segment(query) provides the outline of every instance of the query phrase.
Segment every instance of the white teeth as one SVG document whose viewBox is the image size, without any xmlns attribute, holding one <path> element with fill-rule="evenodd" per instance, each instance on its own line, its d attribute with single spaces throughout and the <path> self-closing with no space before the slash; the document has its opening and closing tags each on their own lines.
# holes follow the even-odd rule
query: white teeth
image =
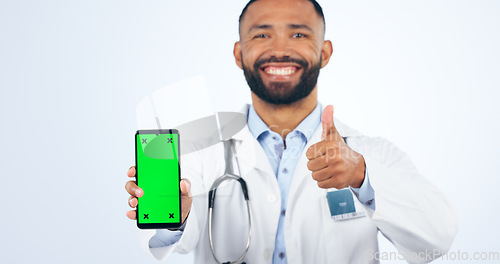
<svg viewBox="0 0 500 264">
<path fill-rule="evenodd" d="M 294 70 L 290 69 L 280 69 L 272 68 L 267 70 L 266 73 L 273 75 L 281 75 L 281 76 L 285 75 L 289 75 L 295 72 Z"/>
</svg>

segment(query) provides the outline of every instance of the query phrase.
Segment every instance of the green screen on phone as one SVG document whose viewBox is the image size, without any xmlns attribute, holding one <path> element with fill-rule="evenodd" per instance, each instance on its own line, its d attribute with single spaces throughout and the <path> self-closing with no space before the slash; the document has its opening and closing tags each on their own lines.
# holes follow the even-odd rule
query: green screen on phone
<svg viewBox="0 0 500 264">
<path fill-rule="evenodd" d="M 137 223 L 139 228 L 170 228 L 180 226 L 181 222 L 180 190 L 179 135 L 177 130 L 171 129 L 164 130 L 138 130 L 136 136 L 136 153 L 137 185 L 144 190 L 144 195 L 138 199 L 137 214 Z"/>
</svg>

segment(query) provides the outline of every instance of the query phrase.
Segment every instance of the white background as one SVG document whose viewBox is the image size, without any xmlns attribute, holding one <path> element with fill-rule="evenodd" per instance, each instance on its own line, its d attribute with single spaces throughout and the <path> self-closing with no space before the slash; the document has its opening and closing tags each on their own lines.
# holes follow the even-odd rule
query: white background
<svg viewBox="0 0 500 264">
<path fill-rule="evenodd" d="M 156 263 L 139 247 L 134 223 L 125 217 L 128 196 L 124 189 L 126 169 L 134 163 L 133 138 L 135 131 L 135 107 L 141 98 L 161 87 L 198 74 L 205 74 L 215 110 L 236 110 L 251 99 L 243 75 L 232 59 L 232 45 L 237 39 L 237 19 L 245 1 L 151 1 L 112 0 L 107 1 L 1 0 L 0 5 L 0 87 L 2 210 L 0 224 L 0 255 L 2 263 Z M 500 134 L 499 118 L 500 2 L 483 0 L 357 1 L 322 1 L 327 23 L 327 38 L 333 40 L 334 52 L 331 62 L 319 75 L 319 101 L 334 104 L 336 115 L 347 124 L 370 136 L 382 136 L 394 142 L 408 154 L 423 174 L 448 194 L 458 213 L 461 226 L 451 252 L 500 251 L 498 222 Z M 171 256 L 171 263 L 190 262 L 193 256 Z M 381 241 L 383 251 L 394 250 Z"/>
</svg>

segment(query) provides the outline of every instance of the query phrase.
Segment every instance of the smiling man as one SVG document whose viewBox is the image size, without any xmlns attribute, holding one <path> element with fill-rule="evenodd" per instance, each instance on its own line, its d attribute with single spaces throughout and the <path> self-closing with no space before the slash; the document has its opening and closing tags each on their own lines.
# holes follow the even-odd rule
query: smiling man
<svg viewBox="0 0 500 264">
<path fill-rule="evenodd" d="M 245 76 L 253 93 L 253 100 L 262 100 L 266 103 L 273 105 L 288 105 L 296 102 L 308 96 L 315 88 L 320 69 L 326 65 L 332 53 L 332 47 L 330 41 L 324 41 L 324 33 L 325 29 L 322 14 L 316 14 L 322 10 L 317 11 L 307 2 L 290 6 L 278 1 L 270 3 L 258 2 L 253 1 L 243 13 L 240 19 L 240 41 L 235 44 L 234 53 L 238 66 L 244 70 Z M 252 12 L 254 8 L 258 10 L 266 7 L 266 12 Z M 297 17 L 306 17 L 308 20 L 301 20 Z"/>
<path fill-rule="evenodd" d="M 225 162 L 222 144 L 183 156 L 182 170 L 184 179 L 181 184 L 183 215 L 183 227 L 179 230 L 157 230 L 152 233 L 144 232 L 144 242 L 157 259 L 165 259 L 173 252 L 185 253 L 195 251 L 195 263 L 211 263 L 235 261 L 250 263 L 379 263 L 377 235 L 379 231 L 395 245 L 400 255 L 412 263 L 428 262 L 446 252 L 452 244 L 457 228 L 455 214 L 445 196 L 434 186 L 419 174 L 407 156 L 386 140 L 366 137 L 333 118 L 333 106 L 322 107 L 317 98 L 317 81 L 320 69 L 327 65 L 332 55 L 332 43 L 324 39 L 325 22 L 322 10 L 317 1 L 299 0 L 260 0 L 249 2 L 241 13 L 239 31 L 240 39 L 234 46 L 235 62 L 242 70 L 250 88 L 253 104 L 245 107 L 242 112 L 247 115 L 247 126 L 234 137 L 241 176 L 247 183 L 250 203 L 251 228 L 249 233 L 245 203 L 238 185 L 228 184 L 217 189 L 217 214 L 214 208 L 213 227 L 208 224 L 207 194 L 213 182 L 224 173 Z M 143 192 L 132 180 L 125 185 L 130 196 L 129 205 L 134 209 Z M 126 213 L 131 220 L 136 218 L 135 209 Z M 127 173 L 128 177 L 135 177 L 135 168 L 131 167 Z M 245 247 L 250 235 L 250 243 L 247 252 Z"/>
<path fill-rule="evenodd" d="M 331 56 L 333 49 L 330 41 L 324 41 L 325 26 L 322 11 L 317 3 L 309 1 L 250 1 L 242 12 L 239 29 L 240 41 L 235 44 L 234 53 L 237 65 L 244 70 L 245 77 L 251 89 L 253 105 L 256 111 L 266 124 L 272 124 L 271 129 L 286 137 L 287 131 L 291 131 L 317 106 L 317 80 L 320 68 L 326 66 Z"/>
</svg>

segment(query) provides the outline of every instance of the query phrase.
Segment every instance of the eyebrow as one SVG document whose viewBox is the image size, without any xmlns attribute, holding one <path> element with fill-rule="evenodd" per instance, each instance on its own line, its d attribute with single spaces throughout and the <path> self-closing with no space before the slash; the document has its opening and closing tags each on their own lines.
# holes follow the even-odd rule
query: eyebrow
<svg viewBox="0 0 500 264">
<path fill-rule="evenodd" d="M 288 27 L 294 29 L 304 29 L 308 31 L 313 32 L 313 30 L 308 26 L 304 24 L 289 24 Z"/>
<path fill-rule="evenodd" d="M 263 24 L 259 25 L 254 25 L 251 27 L 250 28 L 248 31 L 249 33 L 254 30 L 263 29 L 267 29 L 272 28 L 272 26 L 267 24 Z"/>
<path fill-rule="evenodd" d="M 308 26 L 304 24 L 288 24 L 287 27 L 293 29 L 304 29 L 308 31 L 313 32 L 313 30 Z M 254 30 L 263 29 L 272 29 L 273 27 L 272 25 L 266 24 L 260 24 L 256 25 L 253 25 L 248 31 L 249 33 Z"/>
</svg>

